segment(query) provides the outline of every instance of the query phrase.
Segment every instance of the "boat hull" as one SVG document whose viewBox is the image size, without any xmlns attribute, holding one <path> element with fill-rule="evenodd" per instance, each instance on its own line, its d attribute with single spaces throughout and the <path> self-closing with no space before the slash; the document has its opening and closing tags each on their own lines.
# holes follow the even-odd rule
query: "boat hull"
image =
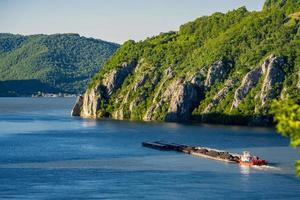
<svg viewBox="0 0 300 200">
<path fill-rule="evenodd" d="M 249 162 L 245 162 L 240 160 L 239 164 L 243 166 L 250 166 L 248 167 L 255 166 L 260 166 L 267 165 L 266 161 L 262 160 L 253 161 Z"/>
</svg>

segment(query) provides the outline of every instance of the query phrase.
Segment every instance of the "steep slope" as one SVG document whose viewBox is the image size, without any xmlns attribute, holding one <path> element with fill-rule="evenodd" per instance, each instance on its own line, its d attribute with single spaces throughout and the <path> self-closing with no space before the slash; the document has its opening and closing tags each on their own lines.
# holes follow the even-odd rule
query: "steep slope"
<svg viewBox="0 0 300 200">
<path fill-rule="evenodd" d="M 264 119 L 267 116 L 272 99 L 288 96 L 296 100 L 300 100 L 299 86 L 300 56 L 300 23 L 298 18 L 291 17 L 293 13 L 300 10 L 300 1 L 289 0 L 280 2 L 275 0 L 267 1 L 262 12 L 249 12 L 243 7 L 225 14 L 221 13 L 216 13 L 211 16 L 205 16 L 181 26 L 178 32 L 163 33 L 155 37 L 137 43 L 133 41 L 126 42 L 106 64 L 92 80 L 83 98 L 79 99 L 77 103 L 81 106 L 81 110 L 72 114 L 84 117 L 109 117 L 117 119 L 122 119 L 170 121 L 188 121 L 192 120 L 210 122 L 243 124 Z"/>
<path fill-rule="evenodd" d="M 1 85 L 6 84 L 6 81 L 19 80 L 18 82 L 31 80 L 40 82 L 40 85 L 45 85 L 45 87 L 33 89 L 29 91 L 34 91 L 42 89 L 45 92 L 53 92 L 80 93 L 84 91 L 91 78 L 117 49 L 119 45 L 96 39 L 81 37 L 77 34 L 34 35 L 26 36 L 1 33 L 0 36 L 0 81 Z M 11 89 L 13 93 L 17 87 L 7 88 L 7 90 Z"/>
</svg>

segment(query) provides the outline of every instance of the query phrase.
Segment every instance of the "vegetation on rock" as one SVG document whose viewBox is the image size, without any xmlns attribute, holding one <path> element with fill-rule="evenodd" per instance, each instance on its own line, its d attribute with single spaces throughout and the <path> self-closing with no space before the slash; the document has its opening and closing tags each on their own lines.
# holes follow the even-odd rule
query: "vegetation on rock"
<svg viewBox="0 0 300 200">
<path fill-rule="evenodd" d="M 271 101 L 279 98 L 286 92 L 291 100 L 300 100 L 298 74 L 300 70 L 300 20 L 295 15 L 300 9 L 300 2 L 296 0 L 268 0 L 261 12 L 250 12 L 244 7 L 225 13 L 216 13 L 210 16 L 204 16 L 181 26 L 178 32 L 161 33 L 160 35 L 137 42 L 130 40 L 120 47 L 113 56 L 96 75 L 90 83 L 83 102 L 88 100 L 95 103 L 96 117 L 110 117 L 120 119 L 171 121 L 188 121 L 193 120 L 209 122 L 243 124 L 253 122 L 268 122 L 271 117 L 269 112 Z M 124 63 L 128 65 L 134 61 L 134 69 L 122 74 L 122 83 L 107 85 L 115 82 L 113 74 L 118 74 L 124 71 Z M 82 110 L 85 114 L 94 112 L 89 112 L 90 107 L 83 104 Z M 249 75 L 250 72 L 259 68 L 260 71 L 254 75 Z M 94 116 L 84 115 L 84 117 L 95 117 Z M 113 92 L 107 93 L 108 90 Z"/>
</svg>

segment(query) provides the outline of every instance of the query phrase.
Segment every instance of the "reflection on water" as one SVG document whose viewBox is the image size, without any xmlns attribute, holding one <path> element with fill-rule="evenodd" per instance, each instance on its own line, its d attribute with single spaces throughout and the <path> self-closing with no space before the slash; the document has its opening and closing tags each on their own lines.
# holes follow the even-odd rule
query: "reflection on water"
<svg viewBox="0 0 300 200">
<path fill-rule="evenodd" d="M 82 122 L 82 126 L 85 127 L 95 127 L 97 124 L 98 123 L 94 120 L 85 120 Z"/>
<path fill-rule="evenodd" d="M 95 120 L 72 118 L 69 114 L 75 99 L 17 98 L 0 98 L 0 199 L 131 199 L 225 199 L 280 199 L 300 199 L 300 180 L 294 177 L 294 161 L 299 157 L 299 153 L 288 146 L 289 141 L 277 134 L 271 129 L 259 129 L 240 127 L 211 126 L 194 124 L 186 125 L 171 123 L 143 123 L 123 121 Z M 281 170 L 249 168 L 235 164 L 230 164 L 180 153 L 159 151 L 142 147 L 141 142 L 146 141 L 157 141 L 157 140 L 216 148 L 238 153 L 247 150 L 260 157 L 275 164 Z"/>
<path fill-rule="evenodd" d="M 245 177 L 248 177 L 250 173 L 250 168 L 251 167 L 247 166 L 240 165 L 240 171 L 242 175 L 245 175 Z"/>
</svg>

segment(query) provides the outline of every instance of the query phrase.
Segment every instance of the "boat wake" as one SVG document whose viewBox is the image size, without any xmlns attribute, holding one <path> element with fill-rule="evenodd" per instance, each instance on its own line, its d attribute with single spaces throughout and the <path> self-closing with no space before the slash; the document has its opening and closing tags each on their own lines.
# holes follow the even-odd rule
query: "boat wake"
<svg viewBox="0 0 300 200">
<path fill-rule="evenodd" d="M 270 165 L 262 165 L 260 166 L 256 165 L 254 165 L 250 167 L 253 167 L 255 169 L 267 171 L 272 171 L 270 170 L 275 171 L 279 171 L 283 170 L 279 167 L 274 166 Z"/>
</svg>

